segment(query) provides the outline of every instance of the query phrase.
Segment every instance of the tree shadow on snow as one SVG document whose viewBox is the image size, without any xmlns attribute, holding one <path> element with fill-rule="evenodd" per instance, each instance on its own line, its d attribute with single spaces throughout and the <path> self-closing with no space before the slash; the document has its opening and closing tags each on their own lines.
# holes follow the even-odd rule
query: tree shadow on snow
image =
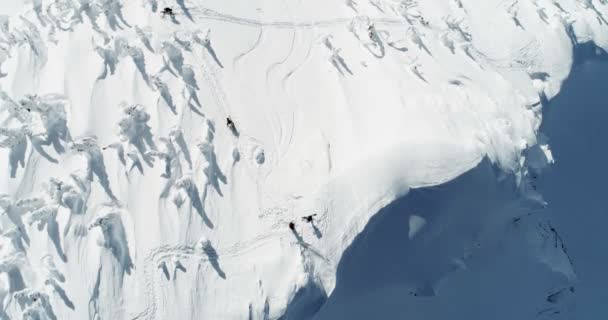
<svg viewBox="0 0 608 320">
<path fill-rule="evenodd" d="M 138 70 L 146 84 L 150 85 L 150 78 L 146 69 L 145 58 L 145 56 L 140 48 L 134 47 L 130 48 L 129 47 L 131 57 L 133 62 L 135 65 L 137 70 Z"/>
<path fill-rule="evenodd" d="M 207 244 L 203 249 L 208 258 L 208 260 L 211 265 L 221 278 L 226 279 L 226 275 L 224 271 L 222 269 L 219 263 L 219 256 L 216 251 L 214 247 L 210 244 Z"/>
<path fill-rule="evenodd" d="M 345 71 L 351 75 L 353 75 L 353 73 L 349 67 L 341 56 L 335 56 L 331 61 L 332 64 L 343 77 L 345 75 L 344 71 Z"/>
<path fill-rule="evenodd" d="M 185 3 L 185 0 L 176 0 L 177 3 L 180 8 L 186 17 L 193 22 L 194 22 L 194 20 L 190 12 Z"/>
<path fill-rule="evenodd" d="M 38 137 L 34 136 L 33 135 L 30 139 L 33 148 L 44 158 L 48 161 L 52 163 L 58 163 L 58 160 L 54 158 L 47 153 L 42 146 L 47 145 L 51 144 L 46 142 L 49 140 L 45 141 Z"/>
<path fill-rule="evenodd" d="M 157 150 L 157 147 L 153 139 L 153 136 L 150 128 L 146 124 L 142 131 L 141 136 L 136 137 L 130 141 L 133 144 L 140 154 L 143 161 L 150 167 L 154 167 L 151 159 L 147 154 L 148 149 L 153 150 Z"/>
<path fill-rule="evenodd" d="M 171 279 L 170 275 L 166 262 L 165 263 L 164 261 L 160 263 L 159 267 L 162 271 L 164 276 L 167 281 Z"/>
<path fill-rule="evenodd" d="M 122 270 L 128 274 L 131 274 L 131 272 L 134 267 L 130 254 L 127 239 L 126 232 L 121 220 L 118 218 L 110 225 L 109 230 L 109 234 L 110 236 L 107 240 L 107 244 L 112 253 L 119 262 L 122 268 Z"/>
<path fill-rule="evenodd" d="M 24 143 L 20 143 L 11 147 L 9 151 L 10 175 L 11 178 L 15 178 L 17 173 L 18 167 L 25 168 L 25 156 L 27 148 L 27 140 L 24 140 Z"/>
<path fill-rule="evenodd" d="M 67 257 L 64 252 L 61 243 L 61 238 L 58 224 L 55 217 L 51 218 L 50 217 L 47 223 L 47 232 L 49 237 L 53 243 L 56 249 L 58 255 L 61 259 L 62 261 L 67 262 Z"/>
<path fill-rule="evenodd" d="M 198 188 L 194 184 L 187 192 L 188 196 L 190 199 L 192 206 L 196 211 L 199 215 L 203 221 L 209 228 L 213 229 L 214 225 L 207 215 L 204 209 L 204 200 L 206 197 L 206 192 L 205 190 L 202 199 Z"/>
<path fill-rule="evenodd" d="M 190 110 L 204 118 L 206 116 L 199 110 L 202 109 L 202 105 L 199 99 L 195 89 L 189 86 L 185 86 L 185 90 L 188 95 L 186 101 L 187 104 L 190 109 Z"/>
<path fill-rule="evenodd" d="M 13 268 L 15 269 L 10 270 L 7 272 L 8 288 L 9 293 L 12 293 L 20 291 L 24 289 L 25 289 L 25 283 L 22 275 L 20 270 L 17 268 Z"/>
<path fill-rule="evenodd" d="M 109 179 L 103 159 L 103 156 L 100 151 L 98 156 L 89 156 L 88 159 L 89 165 L 88 167 L 87 178 L 89 181 L 93 181 L 93 175 L 97 176 L 97 179 L 107 195 L 109 196 L 112 201 L 116 201 L 117 199 L 114 195 L 111 189 Z"/>
<path fill-rule="evenodd" d="M 169 108 L 171 112 L 175 115 L 177 115 L 177 108 L 174 103 L 173 98 L 171 94 L 167 85 L 165 85 L 160 88 L 159 87 L 160 96 L 159 100 L 161 100 L 165 102 L 165 103 Z"/>
<path fill-rule="evenodd" d="M 204 46 L 209 53 L 213 59 L 220 67 L 220 68 L 224 68 L 223 64 L 222 64 L 217 55 L 211 44 L 209 43 L 210 44 L 205 44 Z"/>
<path fill-rule="evenodd" d="M 117 1 L 110 1 L 103 12 L 106 17 L 108 24 L 113 31 L 115 31 L 118 29 L 123 30 L 123 25 L 130 29 L 131 27 L 124 17 L 122 10 L 122 5 Z"/>
<path fill-rule="evenodd" d="M 168 42 L 164 42 L 163 45 L 166 54 L 169 61 L 170 62 L 163 67 L 167 69 L 170 64 L 177 72 L 181 74 L 184 63 L 184 57 L 180 49 Z"/>
<path fill-rule="evenodd" d="M 59 296 L 66 306 L 72 310 L 75 310 L 75 306 L 73 302 L 68 296 L 65 290 L 58 284 L 54 281 L 47 281 L 47 285 L 48 284 L 53 287 L 54 290 Z"/>
<path fill-rule="evenodd" d="M 185 273 L 187 272 L 187 268 L 185 268 L 181 262 L 177 261 L 176 260 L 175 269 L 174 267 L 173 278 L 176 279 L 177 277 L 178 271 Z"/>
<path fill-rule="evenodd" d="M 196 77 L 194 71 L 190 65 L 185 65 L 182 67 L 181 74 L 182 78 L 185 83 L 190 87 L 195 90 L 200 90 L 200 89 L 196 80 Z"/>
<path fill-rule="evenodd" d="M 192 168 L 192 161 L 190 152 L 184 137 L 182 133 L 175 138 L 175 140 L 183 155 L 190 168 Z"/>
<path fill-rule="evenodd" d="M 223 172 L 222 172 L 217 163 L 217 160 L 215 152 L 211 152 L 208 160 L 209 164 L 208 168 L 204 169 L 209 181 L 208 180 L 209 185 L 213 186 L 213 187 L 218 194 L 223 197 L 223 194 L 220 188 L 220 182 L 227 185 L 227 178 Z"/>
</svg>

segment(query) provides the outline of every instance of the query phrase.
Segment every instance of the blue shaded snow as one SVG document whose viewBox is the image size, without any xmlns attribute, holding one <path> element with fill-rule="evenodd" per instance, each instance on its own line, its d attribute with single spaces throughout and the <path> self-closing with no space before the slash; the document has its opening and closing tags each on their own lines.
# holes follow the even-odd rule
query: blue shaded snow
<svg viewBox="0 0 608 320">
<path fill-rule="evenodd" d="M 606 238 L 606 226 L 608 226 L 608 197 L 606 184 L 608 179 L 608 124 L 608 55 L 592 45 L 580 46 L 576 54 L 575 64 L 569 78 L 564 84 L 561 92 L 544 109 L 544 117 L 540 132 L 547 134 L 556 161 L 549 171 L 540 175 L 539 188 L 549 205 L 547 214 L 552 218 L 570 252 L 579 280 L 577 286 L 575 319 L 602 319 L 608 316 L 606 302 L 608 283 L 608 242 Z"/>
<path fill-rule="evenodd" d="M 309 299 L 297 299 L 289 309 L 289 319 L 595 319 L 605 316 L 605 290 L 608 286 L 608 242 L 605 238 L 605 230 L 608 220 L 608 203 L 605 184 L 608 179 L 607 153 L 608 83 L 608 55 L 591 44 L 576 46 L 573 68 L 559 95 L 544 104 L 541 132 L 548 137 L 556 163 L 540 175 L 534 183 L 549 205 L 544 211 L 519 201 L 514 181 L 510 178 L 504 179 L 487 161 L 455 180 L 440 186 L 415 190 L 381 210 L 370 222 L 345 253 L 338 267 L 336 288 L 326 300 L 312 293 Z M 550 264 L 561 259 L 567 261 L 575 277 Z M 547 258 L 538 255 L 542 251 L 552 251 Z"/>
</svg>

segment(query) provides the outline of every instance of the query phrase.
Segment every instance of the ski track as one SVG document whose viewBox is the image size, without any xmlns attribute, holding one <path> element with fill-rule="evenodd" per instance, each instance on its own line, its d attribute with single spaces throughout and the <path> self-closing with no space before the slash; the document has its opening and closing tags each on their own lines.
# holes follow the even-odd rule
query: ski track
<svg viewBox="0 0 608 320">
<path fill-rule="evenodd" d="M 312 55 L 312 51 L 314 46 L 312 39 L 308 44 L 308 49 L 303 59 L 293 68 L 284 76 L 281 82 L 282 89 L 288 97 L 290 96 L 287 89 L 288 82 L 295 73 L 309 61 Z M 283 158 L 290 148 L 293 140 L 295 130 L 296 118 L 296 112 L 299 105 L 296 99 L 291 99 L 295 106 L 291 112 L 291 125 L 286 145 L 282 154 L 281 153 L 281 158 Z"/>
<path fill-rule="evenodd" d="M 296 43 L 296 39 L 298 38 L 298 34 L 297 30 L 293 30 L 290 46 L 288 51 L 284 58 L 274 63 L 269 66 L 266 72 L 266 80 L 267 88 L 272 87 L 269 85 L 271 76 L 272 72 L 286 63 L 293 55 L 295 51 Z M 281 119 L 280 112 L 273 103 L 273 114 L 275 114 L 279 125 L 279 135 L 278 142 L 275 141 L 277 151 L 278 155 L 277 159 L 277 163 L 282 159 L 286 152 L 283 150 L 283 146 L 286 139 L 284 132 L 284 125 Z M 292 137 L 290 136 L 287 140 L 288 144 L 286 148 L 287 150 L 291 141 Z M 290 131 L 290 135 L 293 134 L 293 122 L 292 127 Z M 284 80 L 280 81 L 283 83 Z"/>
<path fill-rule="evenodd" d="M 296 116 L 295 111 L 292 111 L 291 114 L 291 123 L 290 130 L 289 132 L 287 141 L 284 152 L 281 155 L 281 159 L 286 155 L 290 148 L 292 143 L 295 130 Z"/>
<path fill-rule="evenodd" d="M 207 52 L 203 52 L 202 57 L 202 63 L 204 71 L 202 73 L 206 83 L 208 84 L 212 94 L 213 99 L 217 106 L 223 112 L 226 117 L 230 114 L 230 108 L 227 102 L 226 94 L 221 87 L 218 80 L 217 73 L 215 69 L 214 63 L 210 62 L 208 57 Z"/>
<path fill-rule="evenodd" d="M 212 20 L 221 21 L 253 27 L 263 27 L 285 29 L 301 29 L 324 28 L 337 26 L 347 24 L 357 17 L 357 16 L 346 18 L 340 18 L 325 20 L 321 20 L 309 22 L 300 22 L 274 21 L 266 22 L 254 19 L 244 18 L 218 12 L 214 10 L 200 6 L 190 8 L 194 18 L 195 17 L 204 20 Z M 369 20 L 378 25 L 392 25 L 399 26 L 408 25 L 407 21 L 403 19 L 375 18 Z"/>
<path fill-rule="evenodd" d="M 314 45 L 313 41 L 311 39 L 308 44 L 308 48 L 306 53 L 302 61 L 299 63 L 293 68 L 283 77 L 282 82 L 282 87 L 285 92 L 287 85 L 287 83 L 296 72 L 304 65 L 309 61 Z"/>
<path fill-rule="evenodd" d="M 233 69 L 237 69 L 239 62 L 245 57 L 250 54 L 258 48 L 262 41 L 265 34 L 265 29 L 262 27 L 255 42 L 254 41 L 253 45 L 244 52 L 236 56 L 233 60 Z"/>
<path fill-rule="evenodd" d="M 130 320 L 136 320 L 140 319 L 153 320 L 157 319 L 157 306 L 162 303 L 156 293 L 156 287 L 161 285 L 155 279 L 156 269 L 161 261 L 174 258 L 181 259 L 198 259 L 201 263 L 214 260 L 227 259 L 234 259 L 253 250 L 263 246 L 275 239 L 281 240 L 285 238 L 289 238 L 293 236 L 285 231 L 278 231 L 282 224 L 274 224 L 271 229 L 278 230 L 261 235 L 257 236 L 249 240 L 238 242 L 231 246 L 224 249 L 217 249 L 218 255 L 211 257 L 200 250 L 196 249 L 195 245 L 162 245 L 151 250 L 144 260 L 144 269 L 143 274 L 146 305 L 145 310 L 131 317 Z M 327 208 L 321 213 L 317 219 L 319 227 L 323 230 L 323 235 L 327 232 L 329 221 L 327 218 Z M 356 220 L 350 222 L 346 233 L 342 236 L 341 241 L 343 241 L 357 230 L 360 223 Z M 307 243 L 298 243 L 315 254 L 327 263 L 331 263 L 327 256 L 319 252 Z M 336 255 L 335 249 L 328 255 L 332 257 Z"/>
<path fill-rule="evenodd" d="M 225 93 L 218 81 L 217 72 L 215 68 L 215 64 L 213 62 L 209 61 L 209 57 L 205 54 L 203 54 L 202 65 L 203 69 L 207 71 L 202 73 L 205 81 L 211 90 L 211 94 L 214 102 L 223 114 L 226 118 L 230 113 L 230 107 L 227 101 L 227 98 Z M 237 138 L 237 146 L 239 146 L 239 150 L 248 148 L 241 148 L 243 144 L 241 143 L 242 137 L 252 140 L 244 145 L 254 145 L 261 146 L 262 144 L 259 140 L 252 137 L 241 131 L 240 134 L 241 138 Z"/>
<path fill-rule="evenodd" d="M 272 64 L 267 68 L 266 75 L 266 81 L 267 85 L 270 81 L 270 78 L 271 74 L 274 70 L 287 62 L 292 55 L 293 54 L 296 40 L 298 32 L 295 29 L 292 34 L 292 37 L 287 55 L 282 59 Z"/>
<path fill-rule="evenodd" d="M 144 260 L 144 269 L 143 273 L 144 279 L 146 307 L 145 310 L 129 318 L 132 320 L 143 319 L 150 320 L 157 319 L 157 306 L 161 304 L 155 290 L 156 286 L 160 286 L 155 279 L 155 271 L 159 263 L 164 260 L 176 258 L 179 259 L 197 259 L 202 262 L 206 262 L 214 260 L 236 258 L 262 246 L 274 239 L 283 239 L 292 236 L 285 231 L 276 231 L 261 235 L 247 241 L 239 242 L 230 247 L 217 251 L 222 253 L 212 257 L 199 250 L 193 245 L 162 245 L 152 250 Z"/>
<path fill-rule="evenodd" d="M 518 52 L 515 54 L 511 54 L 511 56 L 516 56 L 516 59 L 508 59 L 509 55 L 505 55 L 504 57 L 496 57 L 498 58 L 491 57 L 478 50 L 472 50 L 472 54 L 477 58 L 479 58 L 489 65 L 498 69 L 517 70 L 521 70 L 525 71 L 531 69 L 529 68 L 536 69 L 542 64 L 539 57 L 533 54 L 539 51 L 540 44 L 538 39 L 533 39 L 521 47 L 513 51 Z"/>
<path fill-rule="evenodd" d="M 211 90 L 211 94 L 214 102 L 220 110 L 220 111 L 224 113 L 224 117 L 228 117 L 231 113 L 231 109 L 225 92 L 218 79 L 216 64 L 209 60 L 207 52 L 203 52 L 202 57 L 202 68 L 207 71 L 202 73 L 205 81 Z M 252 137 L 241 131 L 240 133 L 241 137 L 237 139 L 237 146 L 242 153 L 242 149 L 249 151 L 248 149 L 254 150 L 253 145 L 260 147 L 264 146 L 259 140 Z M 273 135 L 273 140 L 276 140 L 275 128 L 272 122 L 268 120 L 267 116 L 264 117 L 269 124 Z M 252 141 L 245 145 L 245 148 L 242 148 L 241 140 L 244 137 Z M 265 174 L 264 181 L 270 175 L 271 170 Z M 269 150 L 263 149 L 268 159 Z M 273 160 L 275 157 L 271 157 Z"/>
</svg>

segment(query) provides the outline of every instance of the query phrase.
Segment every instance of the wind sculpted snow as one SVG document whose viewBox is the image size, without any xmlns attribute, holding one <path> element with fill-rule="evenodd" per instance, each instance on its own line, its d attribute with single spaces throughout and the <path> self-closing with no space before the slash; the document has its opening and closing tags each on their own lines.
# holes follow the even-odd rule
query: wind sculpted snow
<svg viewBox="0 0 608 320">
<path fill-rule="evenodd" d="M 595 43 L 589 54 L 601 56 L 608 46 L 606 1 L 340 0 L 274 1 L 172 0 L 162 1 L 90 0 L 0 1 L 0 273 L 0 318 L 15 319 L 331 319 L 350 313 L 349 318 L 399 317 L 489 319 L 499 315 L 510 319 L 575 317 L 579 290 L 587 303 L 585 317 L 599 309 L 592 284 L 599 273 L 582 257 L 586 243 L 576 239 L 576 218 L 550 218 L 552 203 L 568 200 L 570 192 L 547 188 L 542 179 L 573 160 L 565 145 L 552 152 L 558 133 L 541 130 L 543 118 L 551 118 L 569 74 L 587 40 Z M 552 128 L 570 127 L 559 120 Z M 593 172 L 603 181 L 601 166 Z M 591 218 L 582 222 L 602 226 Z M 570 185 L 558 179 L 553 185 Z M 572 166 L 583 169 L 587 161 Z"/>
</svg>

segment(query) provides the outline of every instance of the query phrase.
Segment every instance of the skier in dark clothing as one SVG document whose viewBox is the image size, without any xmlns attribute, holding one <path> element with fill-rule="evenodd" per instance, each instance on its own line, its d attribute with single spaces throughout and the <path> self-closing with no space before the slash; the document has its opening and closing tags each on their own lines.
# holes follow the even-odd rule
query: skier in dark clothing
<svg viewBox="0 0 608 320">
<path fill-rule="evenodd" d="M 307 216 L 303 217 L 302 218 L 302 219 L 309 223 L 313 223 L 313 217 L 317 215 L 318 214 L 314 214 L 312 215 Z"/>
<path fill-rule="evenodd" d="M 164 16 L 168 15 L 172 18 L 176 17 L 175 16 L 175 15 L 172 8 L 168 7 L 165 7 L 162 12 L 162 16 L 164 17 Z"/>
<path fill-rule="evenodd" d="M 290 222 L 289 224 L 289 228 L 293 231 L 295 231 L 295 224 L 294 222 Z"/>
<path fill-rule="evenodd" d="M 226 123 L 228 127 L 234 135 L 238 137 L 239 135 L 239 133 L 234 123 L 229 116 L 228 118 L 227 116 Z"/>
<path fill-rule="evenodd" d="M 374 26 L 373 24 L 368 27 L 368 35 L 370 39 L 370 40 L 374 40 L 375 34 L 376 36 L 376 31 Z"/>
</svg>

